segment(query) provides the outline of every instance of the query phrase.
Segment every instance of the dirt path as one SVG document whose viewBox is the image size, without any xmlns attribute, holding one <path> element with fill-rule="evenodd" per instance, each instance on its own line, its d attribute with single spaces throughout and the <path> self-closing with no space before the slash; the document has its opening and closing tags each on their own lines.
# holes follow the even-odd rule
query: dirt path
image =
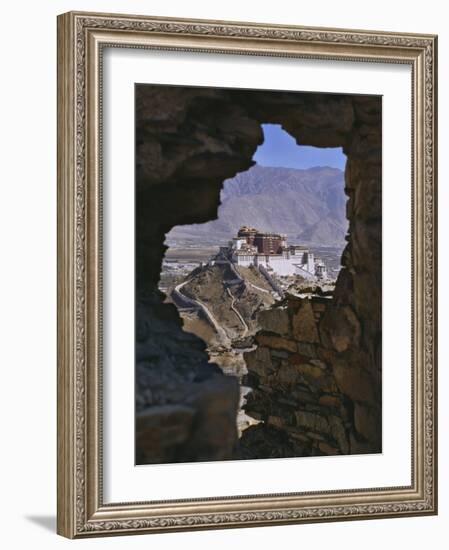
<svg viewBox="0 0 449 550">
<path fill-rule="evenodd" d="M 230 288 L 226 288 L 226 293 L 230 296 L 231 300 L 231 304 L 230 306 L 233 311 L 239 319 L 244 328 L 244 332 L 242 335 L 242 337 L 246 336 L 249 331 L 249 327 L 240 313 L 234 306 L 236 299 L 232 294 L 229 289 Z"/>
<path fill-rule="evenodd" d="M 222 343 L 230 344 L 230 340 L 227 334 L 217 321 L 215 317 L 208 307 L 204 303 L 197 299 L 193 299 L 182 292 L 182 287 L 186 285 L 191 280 L 189 279 L 175 287 L 173 292 L 180 301 L 198 309 L 201 309 L 221 340 L 224 342 Z"/>
</svg>

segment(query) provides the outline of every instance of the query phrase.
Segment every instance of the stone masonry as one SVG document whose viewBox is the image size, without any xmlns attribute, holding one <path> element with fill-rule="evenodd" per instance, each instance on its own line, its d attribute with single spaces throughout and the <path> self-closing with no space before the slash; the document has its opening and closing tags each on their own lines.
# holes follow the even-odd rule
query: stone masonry
<svg viewBox="0 0 449 550">
<path fill-rule="evenodd" d="M 262 422 L 244 432 L 239 451 L 242 458 L 267 458 L 273 455 L 272 446 L 277 443 L 276 457 L 348 454 L 380 451 L 376 409 L 379 399 L 370 372 L 364 367 L 365 355 L 360 349 L 361 325 L 351 306 L 335 304 L 331 299 L 322 297 L 300 298 L 290 296 L 276 308 L 260 312 L 258 319 L 262 328 L 256 335 L 257 349 L 245 354 L 248 371 L 245 383 L 254 389 L 247 397 L 246 413 Z"/>
</svg>

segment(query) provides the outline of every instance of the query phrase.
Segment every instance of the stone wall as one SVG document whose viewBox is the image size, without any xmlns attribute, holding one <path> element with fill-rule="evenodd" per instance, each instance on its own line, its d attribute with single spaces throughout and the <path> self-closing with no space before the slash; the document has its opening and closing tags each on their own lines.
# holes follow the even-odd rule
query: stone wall
<svg viewBox="0 0 449 550">
<path fill-rule="evenodd" d="M 241 441 L 239 453 L 242 458 L 267 458 L 273 456 L 273 446 L 277 447 L 275 456 L 283 457 L 344 454 L 381 451 L 375 408 L 380 401 L 369 373 L 360 363 L 354 363 L 354 350 L 347 356 L 348 350 L 360 347 L 361 326 L 351 306 L 338 306 L 331 299 L 315 297 L 302 299 L 289 296 L 278 308 L 261 312 L 258 319 L 263 329 L 256 335 L 257 349 L 244 355 L 249 372 L 244 382 L 254 389 L 247 397 L 245 412 L 263 423 L 245 430 Z"/>
<path fill-rule="evenodd" d="M 365 440 L 351 442 L 350 453 L 365 448 L 379 450 L 381 438 L 381 103 L 380 97 L 280 92 L 272 92 L 143 85 L 136 88 L 136 321 L 138 340 L 137 369 L 137 391 L 138 412 L 142 420 L 138 424 L 137 450 L 155 461 L 165 461 L 168 456 L 176 460 L 203 460 L 232 456 L 231 434 L 209 451 L 200 445 L 192 446 L 203 425 L 199 419 L 207 417 L 207 405 L 191 402 L 192 420 L 183 436 L 164 446 L 165 431 L 161 429 L 158 443 L 151 439 L 153 418 L 161 404 L 185 406 L 184 380 L 193 384 L 192 391 L 205 396 L 210 390 L 205 380 L 222 387 L 223 398 L 229 405 L 228 413 L 221 416 L 228 434 L 232 433 L 238 388 L 209 363 L 203 342 L 194 336 L 186 340 L 179 315 L 162 302 L 164 298 L 157 288 L 165 246 L 165 234 L 175 225 L 205 222 L 216 218 L 223 181 L 253 165 L 252 156 L 263 140 L 261 123 L 280 123 L 300 144 L 327 147 L 341 146 L 348 158 L 345 175 L 348 204 L 349 234 L 333 301 L 334 307 L 323 319 L 319 329 L 320 341 L 329 356 L 326 362 L 343 395 L 354 404 L 354 424 L 359 427 L 352 434 L 364 435 Z M 355 317 L 359 327 L 353 339 L 344 342 L 331 333 L 333 327 L 350 326 Z M 159 375 L 164 382 L 159 385 L 159 401 L 150 398 Z M 367 379 L 374 397 L 366 400 Z M 214 416 L 210 415 L 209 431 L 213 430 Z M 160 453 L 150 450 L 164 447 Z M 172 432 L 167 428 L 167 442 Z"/>
</svg>

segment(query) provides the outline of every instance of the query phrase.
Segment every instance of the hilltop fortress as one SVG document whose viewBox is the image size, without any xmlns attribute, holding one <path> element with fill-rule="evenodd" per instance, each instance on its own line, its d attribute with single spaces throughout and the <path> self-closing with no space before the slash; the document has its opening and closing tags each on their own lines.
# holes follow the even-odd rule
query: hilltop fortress
<svg viewBox="0 0 449 550">
<path fill-rule="evenodd" d="M 236 265 L 246 267 L 252 266 L 261 267 L 280 276 L 298 275 L 309 280 L 323 279 L 327 278 L 327 269 L 323 262 L 315 257 L 308 247 L 297 245 L 288 245 L 286 235 L 282 234 L 262 232 L 254 228 L 242 226 L 235 237 L 229 242 L 228 246 L 220 247 L 219 256 L 223 256 Z"/>
</svg>

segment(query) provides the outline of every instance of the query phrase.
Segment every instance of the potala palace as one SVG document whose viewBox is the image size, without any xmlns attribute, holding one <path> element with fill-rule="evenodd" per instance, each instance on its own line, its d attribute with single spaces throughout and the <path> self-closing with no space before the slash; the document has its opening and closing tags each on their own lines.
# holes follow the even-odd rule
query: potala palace
<svg viewBox="0 0 449 550">
<path fill-rule="evenodd" d="M 220 247 L 219 253 L 237 265 L 247 267 L 253 265 L 257 267 L 261 266 L 270 271 L 280 276 L 299 275 L 306 279 L 327 279 L 327 269 L 323 262 L 315 257 L 308 247 L 297 245 L 288 245 L 286 235 L 274 233 L 262 232 L 254 228 L 243 226 L 238 232 L 237 236 L 232 239 L 226 247 Z"/>
</svg>

